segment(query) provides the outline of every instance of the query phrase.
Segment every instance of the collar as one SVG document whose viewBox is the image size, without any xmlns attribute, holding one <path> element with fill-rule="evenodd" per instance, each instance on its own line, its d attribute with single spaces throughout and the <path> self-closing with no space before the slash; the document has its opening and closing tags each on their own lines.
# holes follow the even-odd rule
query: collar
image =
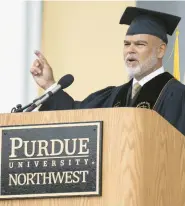
<svg viewBox="0 0 185 206">
<path fill-rule="evenodd" d="M 138 82 L 141 86 L 142 86 L 148 82 L 152 79 L 160 74 L 164 73 L 164 67 L 163 66 L 161 67 L 148 75 L 143 78 L 139 81 L 137 81 L 134 77 L 133 81 L 132 86 L 136 83 Z"/>
</svg>

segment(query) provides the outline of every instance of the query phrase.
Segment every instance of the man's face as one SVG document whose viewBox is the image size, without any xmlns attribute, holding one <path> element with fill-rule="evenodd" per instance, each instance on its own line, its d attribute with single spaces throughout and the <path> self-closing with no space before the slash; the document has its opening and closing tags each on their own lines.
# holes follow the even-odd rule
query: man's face
<svg viewBox="0 0 185 206">
<path fill-rule="evenodd" d="M 138 77 L 146 75 L 153 71 L 158 63 L 159 60 L 157 56 L 157 49 L 160 43 L 160 39 L 154 36 L 145 34 L 138 34 L 140 35 L 127 36 L 125 37 L 124 46 L 124 59 L 126 68 L 128 72 L 131 77 Z"/>
</svg>

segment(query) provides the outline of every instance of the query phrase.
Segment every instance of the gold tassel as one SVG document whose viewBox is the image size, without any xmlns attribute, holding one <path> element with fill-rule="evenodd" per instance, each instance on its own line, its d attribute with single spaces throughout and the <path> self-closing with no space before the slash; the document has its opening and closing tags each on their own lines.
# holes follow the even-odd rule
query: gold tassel
<svg viewBox="0 0 185 206">
<path fill-rule="evenodd" d="M 179 62 L 179 43 L 178 39 L 179 31 L 177 28 L 176 33 L 175 47 L 174 50 L 174 67 L 173 74 L 176 79 L 180 81 L 180 77 Z"/>
</svg>

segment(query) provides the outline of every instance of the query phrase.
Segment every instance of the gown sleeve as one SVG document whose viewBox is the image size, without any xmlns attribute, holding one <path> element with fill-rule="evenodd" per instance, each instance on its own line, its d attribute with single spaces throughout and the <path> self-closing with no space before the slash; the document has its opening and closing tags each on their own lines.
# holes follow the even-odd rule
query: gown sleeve
<svg viewBox="0 0 185 206">
<path fill-rule="evenodd" d="M 104 107 L 105 103 L 109 98 L 111 96 L 112 92 L 115 87 L 114 86 L 110 86 L 95 92 L 91 94 L 82 101 L 77 101 L 73 99 L 70 95 L 62 90 L 59 91 L 53 96 L 44 103 L 42 105 L 39 110 L 40 111 L 62 110 L 80 109 L 91 108 L 100 108 Z"/>
</svg>

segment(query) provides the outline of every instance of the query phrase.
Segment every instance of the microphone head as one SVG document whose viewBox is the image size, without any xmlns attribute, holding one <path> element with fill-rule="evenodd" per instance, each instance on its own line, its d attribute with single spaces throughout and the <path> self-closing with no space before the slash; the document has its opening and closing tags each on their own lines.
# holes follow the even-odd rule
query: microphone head
<svg viewBox="0 0 185 206">
<path fill-rule="evenodd" d="M 66 88 L 72 84 L 74 80 L 74 77 L 70 74 L 68 74 L 64 76 L 58 81 L 59 86 L 60 85 L 61 85 L 61 89 L 65 89 Z"/>
</svg>

